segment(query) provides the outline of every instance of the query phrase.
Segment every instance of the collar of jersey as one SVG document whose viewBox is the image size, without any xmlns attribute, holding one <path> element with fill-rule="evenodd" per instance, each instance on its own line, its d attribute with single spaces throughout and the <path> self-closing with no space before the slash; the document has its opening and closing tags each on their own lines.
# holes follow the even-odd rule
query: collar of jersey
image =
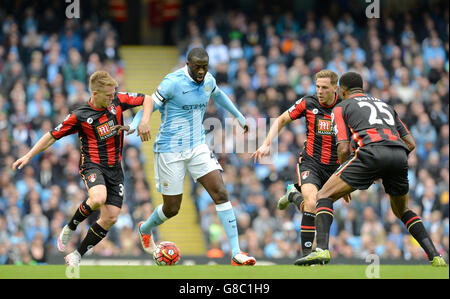
<svg viewBox="0 0 450 299">
<path fill-rule="evenodd" d="M 189 66 L 185 65 L 184 70 L 185 75 L 189 78 L 191 82 L 195 83 L 196 85 L 200 85 L 204 83 L 205 79 L 200 83 L 196 82 L 190 75 L 188 71 L 188 67 Z M 206 79 L 206 74 L 205 77 Z"/>
<path fill-rule="evenodd" d="M 336 104 L 336 102 L 338 98 L 338 94 L 336 92 L 335 94 L 335 98 L 332 104 L 328 105 L 323 105 L 325 104 L 320 103 L 320 101 L 318 101 L 321 106 L 327 108 L 331 107 Z"/>
<path fill-rule="evenodd" d="M 354 94 L 348 97 L 348 98 L 361 97 L 366 95 L 363 93 L 356 93 L 358 94 Z"/>
<path fill-rule="evenodd" d="M 92 109 L 93 109 L 97 111 L 102 111 L 107 108 L 98 108 L 92 105 L 91 101 L 90 100 L 89 98 L 88 103 Z"/>
<path fill-rule="evenodd" d="M 185 65 L 184 70 L 185 75 L 193 82 L 197 84 L 198 84 L 190 75 L 188 71 L 188 67 L 189 66 Z"/>
</svg>

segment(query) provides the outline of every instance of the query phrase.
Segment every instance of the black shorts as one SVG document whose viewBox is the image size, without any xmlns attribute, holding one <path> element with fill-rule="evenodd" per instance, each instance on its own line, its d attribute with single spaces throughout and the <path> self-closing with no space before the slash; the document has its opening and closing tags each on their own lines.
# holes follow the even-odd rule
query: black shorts
<svg viewBox="0 0 450 299">
<path fill-rule="evenodd" d="M 386 193 L 390 195 L 398 196 L 407 194 L 409 190 L 408 175 L 408 158 L 406 150 L 403 147 L 375 145 L 369 145 L 357 149 L 344 164 L 339 167 L 336 173 L 341 179 L 355 189 L 364 190 L 368 189 L 376 179 L 381 179 Z"/>
<path fill-rule="evenodd" d="M 339 165 L 325 165 L 314 160 L 307 155 L 301 155 L 299 159 L 299 163 L 297 165 L 297 184 L 295 184 L 298 190 L 301 185 L 305 184 L 310 183 L 316 186 L 319 191 L 325 183 L 334 172 L 335 172 Z"/>
<path fill-rule="evenodd" d="M 88 190 L 94 186 L 99 185 L 105 185 L 107 192 L 107 196 L 105 204 L 116 206 L 120 208 L 122 207 L 124 191 L 124 177 L 122 169 L 120 165 L 115 167 L 106 167 L 98 164 L 90 163 L 86 163 L 80 167 L 80 174 Z"/>
</svg>

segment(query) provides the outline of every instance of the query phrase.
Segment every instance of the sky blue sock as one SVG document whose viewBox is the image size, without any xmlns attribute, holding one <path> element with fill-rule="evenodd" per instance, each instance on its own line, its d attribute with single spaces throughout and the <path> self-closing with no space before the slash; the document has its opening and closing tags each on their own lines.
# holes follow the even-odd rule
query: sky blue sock
<svg viewBox="0 0 450 299">
<path fill-rule="evenodd" d="M 161 224 L 167 220 L 168 219 L 164 214 L 162 210 L 162 205 L 159 205 L 153 212 L 151 216 L 140 226 L 140 232 L 146 234 L 151 234 L 153 228 Z"/>
<path fill-rule="evenodd" d="M 232 256 L 233 256 L 241 252 L 239 244 L 239 238 L 236 219 L 234 212 L 232 208 L 231 202 L 227 202 L 222 204 L 216 205 L 216 210 L 219 218 L 225 230 L 232 252 Z"/>
</svg>

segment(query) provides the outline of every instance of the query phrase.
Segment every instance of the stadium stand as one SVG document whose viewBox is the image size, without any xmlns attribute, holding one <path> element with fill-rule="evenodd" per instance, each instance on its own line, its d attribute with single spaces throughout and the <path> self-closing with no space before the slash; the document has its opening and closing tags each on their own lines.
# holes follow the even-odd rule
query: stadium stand
<svg viewBox="0 0 450 299">
<path fill-rule="evenodd" d="M 304 94 L 315 92 L 312 74 L 325 67 L 339 73 L 354 70 L 362 74 L 369 94 L 385 99 L 393 105 L 416 139 L 417 148 L 409 157 L 410 207 L 420 214 L 438 249 L 448 260 L 449 242 L 449 61 L 449 26 L 448 3 L 444 1 L 413 1 L 404 11 L 396 6 L 381 11 L 382 19 L 369 19 L 364 16 L 364 1 L 321 1 L 321 6 L 299 11 L 265 0 L 250 9 L 214 1 L 184 1 L 180 8 L 185 12 L 177 20 L 177 46 L 179 50 L 179 66 L 183 65 L 187 51 L 196 46 L 203 46 L 210 54 L 210 72 L 216 76 L 218 84 L 234 101 L 247 118 L 267 123 L 289 107 Z M 20 18 L 0 10 L 0 264 L 25 264 L 46 263 L 48 256 L 56 254 L 56 239 L 64 223 L 85 197 L 85 190 L 78 173 L 79 153 L 76 138 L 66 137 L 35 158 L 32 164 L 20 172 L 12 173 L 10 165 L 40 137 L 63 119 L 71 108 L 89 97 L 86 84 L 90 74 L 99 69 L 108 70 L 120 83 L 119 89 L 124 90 L 124 66 L 119 54 L 120 38 L 116 30 L 107 19 L 91 18 L 79 22 L 58 17 L 51 8 L 39 10 L 35 7 L 26 10 Z M 303 123 L 298 120 L 280 133 L 278 155 L 271 165 L 254 165 L 247 154 L 215 153 L 224 169 L 224 179 L 237 217 L 242 249 L 257 258 L 294 258 L 300 255 L 299 235 L 301 216 L 293 206 L 284 211 L 277 210 L 276 203 L 295 174 L 295 163 L 305 140 Z M 404 227 L 390 211 L 388 198 L 379 183 L 367 190 L 355 192 L 351 204 L 337 203 L 330 243 L 334 257 L 364 257 L 373 252 L 386 259 L 425 260 L 424 253 L 405 231 Z M 146 179 L 143 168 L 144 159 L 137 139 L 127 137 L 123 163 L 125 173 L 127 198 L 119 219 L 106 239 L 95 247 L 94 254 L 101 256 L 139 256 L 143 254 L 136 231 L 136 223 L 147 218 L 153 210 L 150 192 L 154 182 Z M 227 254 L 229 249 L 210 197 L 199 185 L 193 185 L 193 191 L 201 227 L 212 256 L 221 256 L 220 251 Z M 80 225 L 70 244 L 73 249 L 86 232 L 88 221 Z M 230 117 L 220 108 L 210 104 L 205 117 Z"/>
</svg>

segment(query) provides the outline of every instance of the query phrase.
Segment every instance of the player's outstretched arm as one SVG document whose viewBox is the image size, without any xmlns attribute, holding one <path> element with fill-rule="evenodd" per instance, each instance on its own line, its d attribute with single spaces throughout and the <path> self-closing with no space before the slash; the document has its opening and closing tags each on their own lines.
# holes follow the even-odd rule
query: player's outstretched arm
<svg viewBox="0 0 450 299">
<path fill-rule="evenodd" d="M 284 126 L 292 121 L 288 111 L 285 111 L 284 113 L 277 118 L 277 120 L 271 127 L 262 146 L 250 156 L 254 159 L 254 163 L 258 162 L 259 163 L 261 162 L 261 158 L 268 155 L 270 151 L 270 145 L 272 141 L 279 133 Z"/>
<path fill-rule="evenodd" d="M 110 128 L 111 130 L 126 131 L 126 135 L 129 135 L 133 133 L 138 129 L 138 136 L 140 136 L 142 141 L 146 141 L 151 139 L 149 122 L 152 112 L 158 108 L 158 105 L 155 105 L 151 96 L 145 95 L 144 99 L 143 106 L 136 114 L 133 119 L 130 125 L 116 125 Z M 141 130 L 142 133 L 140 135 L 138 127 L 142 125 L 143 126 Z M 144 113 L 148 113 L 148 116 L 142 120 Z"/>
<path fill-rule="evenodd" d="M 416 143 L 413 137 L 407 127 L 400 118 L 395 110 L 394 109 L 395 119 L 395 125 L 398 133 L 402 140 L 407 146 L 410 152 L 414 150 L 416 146 Z"/>
<path fill-rule="evenodd" d="M 142 142 L 151 140 L 150 124 L 149 123 L 151 115 L 154 109 L 155 104 L 153 99 L 152 96 L 146 95 L 145 95 L 143 103 L 142 116 L 137 129 L 138 131 L 138 136 L 140 136 Z"/>
<path fill-rule="evenodd" d="M 352 152 L 350 145 L 350 142 L 344 141 L 338 143 L 338 147 L 337 149 L 339 162 L 341 165 L 348 159 Z M 351 196 L 352 195 L 348 194 L 342 197 L 348 204 L 351 200 Z"/>
<path fill-rule="evenodd" d="M 225 109 L 233 115 L 239 122 L 240 126 L 244 129 L 244 133 L 248 132 L 248 125 L 246 124 L 246 120 L 244 116 L 241 113 L 235 106 L 224 92 L 217 87 L 216 88 L 216 89 L 212 95 L 211 95 L 215 102 L 216 103 Z"/>
<path fill-rule="evenodd" d="M 53 144 L 56 140 L 52 135 L 48 132 L 39 139 L 37 143 L 33 146 L 31 150 L 22 157 L 15 161 L 12 165 L 12 170 L 21 169 L 26 165 L 27 165 L 32 158 L 36 155 L 40 153 L 45 150 Z"/>
</svg>

